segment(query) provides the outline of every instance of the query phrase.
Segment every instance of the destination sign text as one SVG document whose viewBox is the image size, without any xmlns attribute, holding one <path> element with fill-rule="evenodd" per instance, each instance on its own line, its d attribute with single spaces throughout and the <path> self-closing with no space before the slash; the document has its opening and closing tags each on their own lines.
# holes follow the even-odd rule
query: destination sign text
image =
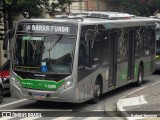
<svg viewBox="0 0 160 120">
<path fill-rule="evenodd" d="M 18 28 L 18 32 L 22 31 L 31 32 L 41 32 L 46 33 L 61 34 L 76 34 L 76 30 L 77 31 L 75 26 L 69 26 L 63 25 L 65 26 L 61 25 L 49 25 L 43 24 L 45 25 L 41 24 L 20 24 Z"/>
</svg>

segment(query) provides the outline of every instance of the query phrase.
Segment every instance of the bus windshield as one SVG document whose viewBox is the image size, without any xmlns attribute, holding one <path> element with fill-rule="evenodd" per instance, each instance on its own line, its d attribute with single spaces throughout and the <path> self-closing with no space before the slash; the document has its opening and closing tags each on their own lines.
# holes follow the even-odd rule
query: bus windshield
<svg viewBox="0 0 160 120">
<path fill-rule="evenodd" d="M 74 51 L 75 37 L 69 37 L 65 35 L 46 36 L 26 35 L 17 35 L 17 38 L 15 44 L 15 49 L 14 51 L 15 53 L 13 66 L 14 70 L 32 72 L 39 72 L 48 73 L 63 74 L 63 73 L 67 74 L 72 72 L 73 55 Z"/>
</svg>

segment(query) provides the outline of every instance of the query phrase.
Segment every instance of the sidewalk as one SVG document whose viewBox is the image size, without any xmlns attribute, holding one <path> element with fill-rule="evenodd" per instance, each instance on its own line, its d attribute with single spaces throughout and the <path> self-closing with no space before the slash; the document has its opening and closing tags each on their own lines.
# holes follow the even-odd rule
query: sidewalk
<svg viewBox="0 0 160 120">
<path fill-rule="evenodd" d="M 117 105 L 117 110 L 121 112 L 122 116 L 124 116 L 129 120 L 139 120 L 137 119 L 144 120 L 160 120 L 160 82 L 153 84 L 149 86 L 144 87 L 132 92 L 132 93 L 129 94 L 118 100 Z"/>
</svg>

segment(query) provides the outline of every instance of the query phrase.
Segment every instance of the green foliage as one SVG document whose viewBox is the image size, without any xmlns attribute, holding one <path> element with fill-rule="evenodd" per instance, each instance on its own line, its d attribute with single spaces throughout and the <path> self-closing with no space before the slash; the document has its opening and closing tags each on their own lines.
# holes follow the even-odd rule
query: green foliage
<svg viewBox="0 0 160 120">
<path fill-rule="evenodd" d="M 52 2 L 50 6 L 47 8 L 49 9 L 47 9 L 50 14 L 54 14 L 58 12 L 65 12 L 67 5 L 70 5 L 71 4 L 71 0 L 59 0 L 56 2 Z M 53 0 L 53 1 L 54 1 L 55 0 Z"/>
<path fill-rule="evenodd" d="M 3 0 L 3 3 L 5 3 L 5 13 L 8 18 L 7 19 L 9 24 L 9 28 L 12 28 L 13 27 L 13 23 L 12 23 L 14 19 L 14 17 L 15 17 L 21 14 L 22 15 L 26 18 L 29 17 L 27 18 L 35 17 L 39 17 L 44 13 L 50 13 L 55 14 L 55 12 L 59 11 L 64 12 L 66 8 L 66 5 L 71 4 L 70 0 L 57 0 L 57 2 L 54 1 L 56 0 Z"/>
<path fill-rule="evenodd" d="M 29 17 L 33 17 L 32 16 L 36 17 L 41 15 L 43 11 L 44 7 L 48 5 L 48 1 L 50 0 L 5 0 L 6 6 L 6 10 L 7 12 L 12 11 L 13 16 L 15 16 L 21 14 L 22 14 L 25 18 L 28 12 Z"/>
<path fill-rule="evenodd" d="M 143 16 L 149 16 L 154 15 L 154 14 L 160 7 L 160 0 L 155 0 L 151 2 L 150 0 L 150 2 L 147 0 L 122 0 L 122 3 L 124 7 L 124 12 L 126 12 L 132 14 Z"/>
<path fill-rule="evenodd" d="M 66 7 L 66 5 L 71 3 L 70 0 L 57 0 L 57 2 L 54 1 L 56 0 L 51 0 L 53 1 L 47 0 L 5 0 L 6 5 L 6 9 L 7 11 L 11 10 L 13 14 L 13 15 L 17 15 L 21 14 L 25 17 L 26 17 L 26 13 L 28 13 L 29 17 L 34 17 L 32 16 L 36 17 L 41 16 L 45 9 L 45 12 L 50 12 L 54 13 L 58 11 L 65 11 Z M 50 4 L 49 5 L 49 1 L 52 3 Z"/>
</svg>

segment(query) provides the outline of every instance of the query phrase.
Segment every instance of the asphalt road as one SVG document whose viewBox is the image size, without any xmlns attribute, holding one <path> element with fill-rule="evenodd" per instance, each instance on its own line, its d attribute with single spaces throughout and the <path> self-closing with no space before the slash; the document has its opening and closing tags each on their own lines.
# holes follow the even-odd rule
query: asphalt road
<svg viewBox="0 0 160 120">
<path fill-rule="evenodd" d="M 13 112 L 15 111 L 26 112 L 24 111 L 33 112 L 41 112 L 45 111 L 44 114 L 53 118 L 49 118 L 50 119 L 58 120 L 61 119 L 71 120 L 73 119 L 80 120 L 85 119 L 85 120 L 89 119 L 98 120 L 113 120 L 115 119 L 120 120 L 125 119 L 120 116 L 119 112 L 117 112 L 116 108 L 116 104 L 118 100 L 118 99 L 135 90 L 140 88 L 140 87 L 136 87 L 132 84 L 130 84 L 117 89 L 107 93 L 101 96 L 100 101 L 96 104 L 91 104 L 88 102 L 78 104 L 66 103 L 45 102 L 38 102 L 34 100 L 30 100 L 22 99 L 21 100 L 12 98 L 10 97 L 4 97 L 4 100 L 2 104 L 0 104 L 0 111 L 9 111 L 9 110 Z M 160 79 L 160 75 L 152 75 L 145 78 L 144 79 L 144 83 L 141 87 L 144 87 L 151 84 L 158 82 Z M 47 118 L 38 117 L 33 119 L 37 119 L 35 120 L 44 119 L 49 119 Z M 16 118 L 9 118 L 5 120 L 12 119 L 10 120 L 18 119 Z M 0 120 L 2 119 L 1 117 Z M 23 120 L 25 119 L 24 117 Z"/>
</svg>

